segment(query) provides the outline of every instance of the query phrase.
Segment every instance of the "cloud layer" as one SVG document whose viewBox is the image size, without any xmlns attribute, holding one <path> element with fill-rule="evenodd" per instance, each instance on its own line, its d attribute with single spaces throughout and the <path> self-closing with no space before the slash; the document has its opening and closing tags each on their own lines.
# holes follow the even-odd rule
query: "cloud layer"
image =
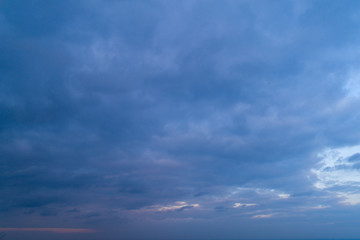
<svg viewBox="0 0 360 240">
<path fill-rule="evenodd" d="M 145 239 L 291 238 L 295 235 L 299 238 L 357 238 L 360 233 L 354 223 L 359 220 L 357 212 L 360 199 L 358 170 L 359 140 L 359 42 L 360 10 L 358 1 L 180 1 L 63 1 L 53 2 L 38 0 L 25 1 L 5 0 L 0 3 L 0 194 L 0 227 L 4 229 L 95 229 L 100 231 L 87 234 L 83 239 Z M 41 232 L 26 239 L 46 239 L 50 233 Z M 10 233 L 5 238 L 11 240 L 21 237 Z M 77 239 L 82 237 L 68 234 L 65 239 Z"/>
</svg>

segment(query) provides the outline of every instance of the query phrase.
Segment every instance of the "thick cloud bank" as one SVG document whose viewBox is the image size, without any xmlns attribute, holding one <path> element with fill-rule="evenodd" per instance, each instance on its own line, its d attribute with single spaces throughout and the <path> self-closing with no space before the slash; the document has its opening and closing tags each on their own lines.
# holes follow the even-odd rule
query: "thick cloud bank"
<svg viewBox="0 0 360 240">
<path fill-rule="evenodd" d="M 0 230 L 5 233 L 4 239 L 80 239 L 187 239 L 304 238 L 359 238 L 358 222 L 360 197 L 359 159 L 360 153 L 359 70 L 360 3 L 356 1 L 104 1 L 91 0 L 81 1 L 3 0 L 0 4 Z"/>
</svg>

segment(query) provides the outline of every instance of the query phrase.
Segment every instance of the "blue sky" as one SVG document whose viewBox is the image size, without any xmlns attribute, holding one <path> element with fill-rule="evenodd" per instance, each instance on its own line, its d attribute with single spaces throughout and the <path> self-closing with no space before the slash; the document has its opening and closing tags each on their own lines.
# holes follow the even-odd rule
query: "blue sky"
<svg viewBox="0 0 360 240">
<path fill-rule="evenodd" d="M 360 219 L 360 92 L 360 2 L 354 1 L 119 1 L 80 0 L 76 1 L 5 0 L 0 2 L 0 230 L 2 239 L 63 239 L 67 240 L 162 239 L 173 240 L 341 238 L 360 238 L 358 223 Z"/>
</svg>

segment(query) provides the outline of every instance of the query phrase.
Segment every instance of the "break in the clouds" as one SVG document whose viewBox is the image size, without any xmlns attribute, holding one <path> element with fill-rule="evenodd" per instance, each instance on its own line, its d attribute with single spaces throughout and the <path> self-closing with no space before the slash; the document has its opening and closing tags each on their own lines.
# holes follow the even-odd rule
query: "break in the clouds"
<svg viewBox="0 0 360 240">
<path fill-rule="evenodd" d="M 318 155 L 322 159 L 319 164 L 320 166 L 312 170 L 316 176 L 317 180 L 314 185 L 317 188 L 323 190 L 328 190 L 333 192 L 343 199 L 343 203 L 354 205 L 360 204 L 360 195 L 359 191 L 360 183 L 359 163 L 360 159 L 360 146 L 356 144 L 356 146 L 328 149 Z"/>
<path fill-rule="evenodd" d="M 358 222 L 360 197 L 359 159 L 360 153 L 359 105 L 360 101 L 359 52 L 360 7 L 357 1 L 107 1 L 80 1 L 5 0 L 0 2 L 0 230 L 4 239 L 38 239 L 188 239 L 303 238 L 359 238 Z M 65 235 L 43 229 L 80 229 Z M 25 232 L 9 229 L 30 229 Z"/>
</svg>

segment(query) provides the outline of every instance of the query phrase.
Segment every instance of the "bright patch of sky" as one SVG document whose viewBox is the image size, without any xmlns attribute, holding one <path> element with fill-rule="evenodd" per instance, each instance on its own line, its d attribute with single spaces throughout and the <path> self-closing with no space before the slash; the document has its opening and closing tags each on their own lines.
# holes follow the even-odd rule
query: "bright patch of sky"
<svg viewBox="0 0 360 240">
<path fill-rule="evenodd" d="M 344 89 L 347 93 L 347 95 L 351 98 L 359 98 L 360 96 L 360 72 L 356 71 L 351 71 L 349 75 L 348 79 L 345 85 L 344 84 Z"/>
<path fill-rule="evenodd" d="M 312 171 L 316 176 L 317 180 L 314 184 L 315 187 L 321 190 L 326 190 L 335 193 L 338 197 L 342 198 L 341 202 L 348 204 L 355 205 L 360 203 L 360 144 L 355 146 L 350 146 L 338 148 L 330 148 L 323 151 L 317 156 L 321 159 L 317 167 L 312 169 Z"/>
</svg>

